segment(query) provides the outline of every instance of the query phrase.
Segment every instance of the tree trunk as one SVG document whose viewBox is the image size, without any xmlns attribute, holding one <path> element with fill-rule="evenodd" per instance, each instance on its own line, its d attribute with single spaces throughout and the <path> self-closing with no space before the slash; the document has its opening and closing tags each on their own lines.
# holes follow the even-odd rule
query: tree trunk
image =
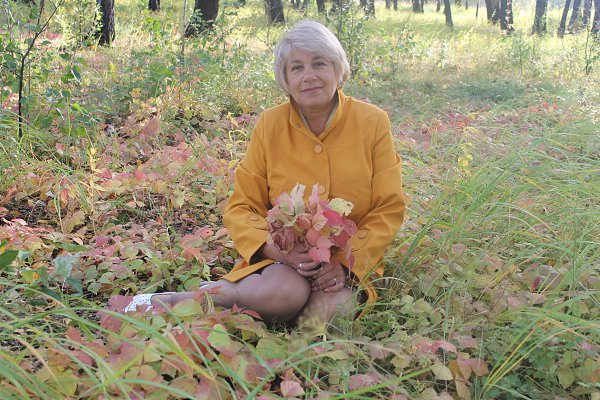
<svg viewBox="0 0 600 400">
<path fill-rule="evenodd" d="M 436 0 L 436 12 L 439 12 L 441 9 L 441 0 Z"/>
<path fill-rule="evenodd" d="M 318 13 L 320 14 L 324 14 L 326 12 L 325 1 L 326 0 L 316 0 Z"/>
<path fill-rule="evenodd" d="M 509 34 L 514 31 L 514 23 L 512 13 L 512 0 L 500 0 L 500 22 L 501 30 Z"/>
<path fill-rule="evenodd" d="M 535 14 L 534 21 L 532 29 L 533 34 L 541 35 L 547 33 L 547 12 L 548 0 L 536 0 Z"/>
<path fill-rule="evenodd" d="M 500 9 L 500 4 L 499 0 L 485 0 L 486 7 L 487 17 L 488 22 L 495 24 L 497 23 L 499 19 Z"/>
<path fill-rule="evenodd" d="M 97 6 L 98 10 L 101 15 L 97 22 L 94 35 L 100 45 L 105 45 L 110 46 L 115 37 L 114 8 L 114 0 L 97 0 Z"/>
<path fill-rule="evenodd" d="M 385 0 L 385 8 L 389 9 L 391 8 L 392 0 Z M 394 7 L 394 11 L 395 10 L 399 9 L 397 8 L 398 4 L 398 0 L 393 0 Z"/>
<path fill-rule="evenodd" d="M 571 17 L 569 21 L 568 28 L 569 33 L 574 33 L 579 30 L 579 17 L 581 5 L 581 0 L 573 0 L 573 5 Z"/>
<path fill-rule="evenodd" d="M 363 9 L 365 13 L 365 15 L 375 15 L 375 7 L 374 0 L 360 0 L 359 4 Z"/>
<path fill-rule="evenodd" d="M 413 12 L 422 13 L 424 12 L 422 4 L 420 1 L 421 0 L 412 0 L 412 8 Z"/>
<path fill-rule="evenodd" d="M 444 8 L 445 22 L 447 27 L 452 28 L 453 28 L 453 24 L 452 17 L 450 0 L 444 0 Z"/>
<path fill-rule="evenodd" d="M 563 10 L 562 16 L 561 19 L 558 30 L 557 35 L 562 38 L 564 35 L 566 28 L 566 22 L 568 14 L 569 9 L 571 4 L 571 0 L 566 0 Z"/>
<path fill-rule="evenodd" d="M 265 0 L 265 8 L 269 24 L 280 23 L 285 23 L 283 4 L 282 0 Z"/>
<path fill-rule="evenodd" d="M 184 34 L 185 38 L 214 29 L 213 28 L 214 22 L 218 16 L 219 3 L 218 0 L 195 0 L 194 11 L 192 16 L 186 27 Z"/>
<path fill-rule="evenodd" d="M 590 20 L 591 16 L 591 12 L 593 3 L 592 0 L 584 0 L 584 7 L 582 17 L 582 23 L 583 27 L 587 28 L 589 25 Z"/>
<path fill-rule="evenodd" d="M 148 9 L 151 11 L 160 11 L 160 0 L 149 0 L 148 5 Z"/>
<path fill-rule="evenodd" d="M 507 30 L 509 33 L 514 31 L 514 21 L 513 4 L 513 0 L 507 0 L 507 8 L 505 13 L 507 22 Z"/>
<path fill-rule="evenodd" d="M 594 7 L 595 9 L 591 32 L 592 34 L 596 34 L 600 33 L 600 0 L 594 0 Z"/>
</svg>

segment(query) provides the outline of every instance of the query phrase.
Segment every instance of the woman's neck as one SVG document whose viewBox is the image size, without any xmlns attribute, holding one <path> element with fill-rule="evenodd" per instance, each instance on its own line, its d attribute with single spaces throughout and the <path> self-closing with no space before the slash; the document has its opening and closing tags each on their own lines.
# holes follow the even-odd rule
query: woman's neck
<svg viewBox="0 0 600 400">
<path fill-rule="evenodd" d="M 328 106 L 324 108 L 313 109 L 307 108 L 301 108 L 300 111 L 307 124 L 309 125 L 311 132 L 317 136 L 324 132 L 326 128 L 329 119 L 337 103 L 338 99 L 337 92 Z"/>
</svg>

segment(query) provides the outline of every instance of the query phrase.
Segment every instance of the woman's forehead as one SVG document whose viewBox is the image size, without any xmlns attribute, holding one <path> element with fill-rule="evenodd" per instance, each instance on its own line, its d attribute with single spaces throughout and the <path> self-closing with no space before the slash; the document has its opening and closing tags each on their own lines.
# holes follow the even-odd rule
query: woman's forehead
<svg viewBox="0 0 600 400">
<path fill-rule="evenodd" d="M 329 58 L 319 52 L 315 51 L 308 51 L 300 49 L 294 49 L 288 56 L 286 61 L 289 63 L 296 62 L 303 62 L 307 60 L 311 60 L 312 61 L 318 59 L 322 59 L 329 60 Z"/>
</svg>

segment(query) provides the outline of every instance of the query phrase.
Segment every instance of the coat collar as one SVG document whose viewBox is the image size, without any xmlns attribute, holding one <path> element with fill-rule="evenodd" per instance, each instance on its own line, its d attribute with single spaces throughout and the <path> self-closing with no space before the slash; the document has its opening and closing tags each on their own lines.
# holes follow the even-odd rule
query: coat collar
<svg viewBox="0 0 600 400">
<path fill-rule="evenodd" d="M 305 124 L 300 114 L 298 106 L 291 96 L 289 97 L 290 111 L 289 123 L 292 127 L 303 130 L 315 137 L 317 137 L 322 140 L 332 131 L 339 122 L 344 114 L 344 110 L 347 102 L 347 96 L 339 89 L 337 90 L 338 100 L 338 105 L 327 127 L 324 132 L 317 136 L 315 136 Z"/>
</svg>

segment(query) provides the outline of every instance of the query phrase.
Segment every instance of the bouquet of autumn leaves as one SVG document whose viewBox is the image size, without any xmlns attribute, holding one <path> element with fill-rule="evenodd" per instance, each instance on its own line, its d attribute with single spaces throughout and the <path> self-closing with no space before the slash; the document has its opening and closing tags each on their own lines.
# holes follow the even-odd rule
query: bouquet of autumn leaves
<svg viewBox="0 0 600 400">
<path fill-rule="evenodd" d="M 348 263 L 347 268 L 351 268 L 354 262 L 354 257 L 351 253 L 349 239 L 357 230 L 357 226 L 351 219 L 347 218 L 353 207 L 352 203 L 340 198 L 335 198 L 328 201 L 318 198 L 318 184 L 314 185 L 307 204 L 303 201 L 305 185 L 297 184 L 290 193 L 284 192 L 275 200 L 276 205 L 268 211 L 267 217 L 268 227 L 267 244 L 273 245 L 284 253 L 289 253 L 299 243 L 304 244 L 308 249 L 309 256 L 316 262 L 329 262 L 333 251 L 338 249 L 344 252 Z"/>
</svg>

